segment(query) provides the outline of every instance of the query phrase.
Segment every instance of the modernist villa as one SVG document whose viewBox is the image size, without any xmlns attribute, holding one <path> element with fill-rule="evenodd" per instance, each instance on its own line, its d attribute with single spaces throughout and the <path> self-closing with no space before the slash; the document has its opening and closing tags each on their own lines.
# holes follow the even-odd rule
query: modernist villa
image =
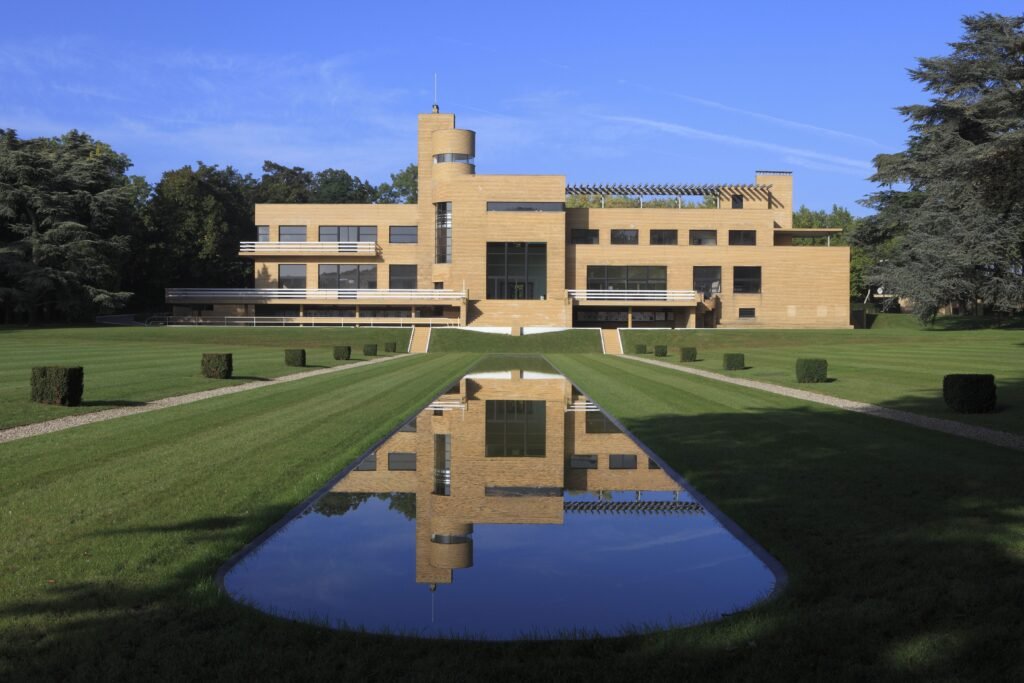
<svg viewBox="0 0 1024 683">
<path fill-rule="evenodd" d="M 819 244 L 839 230 L 792 228 L 793 180 L 790 172 L 758 171 L 750 184 L 568 185 L 561 175 L 480 175 L 475 172 L 475 132 L 456 128 L 454 115 L 436 111 L 418 116 L 418 204 L 257 204 L 255 210 L 257 241 L 240 243 L 240 256 L 255 261 L 254 289 L 168 289 L 167 298 L 177 316 L 212 318 L 240 316 L 290 323 L 444 325 L 517 333 L 574 327 L 760 327 L 849 328 L 849 249 Z M 603 208 L 621 196 L 634 199 L 628 208 Z M 702 209 L 686 200 L 697 197 Z"/>
</svg>

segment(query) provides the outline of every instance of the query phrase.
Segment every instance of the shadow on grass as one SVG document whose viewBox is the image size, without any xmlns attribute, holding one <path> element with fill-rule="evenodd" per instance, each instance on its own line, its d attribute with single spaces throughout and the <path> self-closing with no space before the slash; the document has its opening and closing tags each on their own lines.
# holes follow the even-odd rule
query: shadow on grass
<svg viewBox="0 0 1024 683">
<path fill-rule="evenodd" d="M 146 405 L 146 402 L 126 400 L 83 400 L 80 405 L 87 407 L 134 407 Z"/>
<path fill-rule="evenodd" d="M 242 375 L 233 375 L 232 378 L 233 379 L 262 382 L 271 381 L 271 379 L 267 377 L 262 376 Z"/>
</svg>

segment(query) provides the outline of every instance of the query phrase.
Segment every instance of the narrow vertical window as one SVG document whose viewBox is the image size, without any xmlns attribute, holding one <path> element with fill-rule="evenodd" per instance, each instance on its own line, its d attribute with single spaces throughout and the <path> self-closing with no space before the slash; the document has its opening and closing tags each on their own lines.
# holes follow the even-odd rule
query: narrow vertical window
<svg viewBox="0 0 1024 683">
<path fill-rule="evenodd" d="M 441 202 L 436 204 L 436 221 L 435 225 L 436 229 L 435 242 L 435 263 L 443 264 L 452 263 L 452 202 Z"/>
</svg>

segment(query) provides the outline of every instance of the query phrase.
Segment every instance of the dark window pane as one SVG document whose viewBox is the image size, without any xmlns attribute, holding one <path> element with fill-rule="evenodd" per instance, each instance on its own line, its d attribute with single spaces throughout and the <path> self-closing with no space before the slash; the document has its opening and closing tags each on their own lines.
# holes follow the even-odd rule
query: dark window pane
<svg viewBox="0 0 1024 683">
<path fill-rule="evenodd" d="M 417 289 L 417 265 L 390 265 L 389 270 L 389 289 Z"/>
<path fill-rule="evenodd" d="M 487 211 L 512 211 L 535 212 L 560 212 L 565 210 L 564 202 L 531 202 L 523 201 L 519 202 L 511 201 L 493 201 L 487 203 Z"/>
<path fill-rule="evenodd" d="M 583 229 L 575 228 L 571 230 L 571 244 L 599 244 L 599 230 L 593 229 Z"/>
<path fill-rule="evenodd" d="M 358 286 L 361 289 L 377 289 L 377 265 L 360 265 L 359 267 Z"/>
<path fill-rule="evenodd" d="M 546 405 L 544 401 L 504 400 L 487 400 L 485 404 L 485 457 L 543 457 L 546 452 Z"/>
<path fill-rule="evenodd" d="M 389 231 L 389 243 L 417 243 L 418 239 L 418 230 L 417 226 L 390 226 Z"/>
<path fill-rule="evenodd" d="M 717 245 L 717 230 L 689 230 L 689 241 L 690 245 L 699 246 L 713 246 Z"/>
<path fill-rule="evenodd" d="M 590 434 L 617 434 L 621 432 L 602 411 L 589 411 L 585 413 L 585 433 Z"/>
<path fill-rule="evenodd" d="M 279 288 L 292 289 L 306 289 L 306 266 L 303 264 L 280 264 L 278 276 Z"/>
<path fill-rule="evenodd" d="M 742 209 L 744 204 L 744 199 L 743 195 L 732 195 L 732 209 Z"/>
<path fill-rule="evenodd" d="M 487 242 L 486 261 L 487 299 L 541 299 L 546 297 L 546 271 L 546 243 L 507 243 Z"/>
<path fill-rule="evenodd" d="M 738 317 L 741 318 L 752 319 L 756 317 L 756 309 L 752 308 L 738 308 Z"/>
<path fill-rule="evenodd" d="M 323 289 L 336 289 L 340 288 L 338 281 L 338 266 L 333 264 L 322 264 L 319 266 L 318 281 L 318 288 Z"/>
<path fill-rule="evenodd" d="M 762 284 L 761 277 L 761 267 L 750 267 L 736 266 L 734 269 L 734 293 L 760 293 Z"/>
<path fill-rule="evenodd" d="M 611 454 L 609 457 L 609 469 L 636 469 L 637 465 L 637 456 L 633 454 Z"/>
<path fill-rule="evenodd" d="M 693 289 L 702 293 L 708 297 L 721 293 L 721 266 L 695 266 L 693 269 Z"/>
<path fill-rule="evenodd" d="M 388 470 L 395 471 L 416 471 L 416 453 L 412 452 L 394 452 L 388 454 Z"/>
<path fill-rule="evenodd" d="M 435 263 L 452 263 L 452 202 L 442 202 L 435 204 Z"/>
<path fill-rule="evenodd" d="M 611 244 L 634 245 L 638 244 L 638 230 L 634 229 L 611 229 Z"/>
<path fill-rule="evenodd" d="M 260 242 L 270 242 L 270 230 L 269 226 L 257 226 L 257 240 Z"/>
<path fill-rule="evenodd" d="M 752 230 L 729 230 L 729 245 L 736 246 L 752 246 L 756 245 L 756 231 Z"/>
<path fill-rule="evenodd" d="M 376 470 L 376 451 L 366 456 L 354 469 L 358 471 L 372 471 Z"/>
<path fill-rule="evenodd" d="M 596 455 L 575 455 L 570 457 L 570 469 L 597 469 L 598 463 L 598 459 Z"/>
<path fill-rule="evenodd" d="M 279 242 L 306 242 L 306 226 L 279 226 Z"/>
<path fill-rule="evenodd" d="M 650 233 L 650 244 L 655 245 L 674 245 L 678 244 L 678 231 L 673 229 L 673 230 L 652 229 Z"/>
<path fill-rule="evenodd" d="M 667 276 L 667 266 L 597 266 L 588 266 L 587 273 L 587 288 L 602 290 L 666 290 Z"/>
</svg>

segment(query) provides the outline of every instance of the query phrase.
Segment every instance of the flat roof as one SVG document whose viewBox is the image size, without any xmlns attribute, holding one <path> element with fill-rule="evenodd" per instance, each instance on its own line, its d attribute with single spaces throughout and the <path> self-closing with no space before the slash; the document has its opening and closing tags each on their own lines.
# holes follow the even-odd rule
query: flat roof
<svg viewBox="0 0 1024 683">
<path fill-rule="evenodd" d="M 616 195 L 667 196 L 715 196 L 727 191 L 766 191 L 773 187 L 769 184 L 572 184 L 566 186 L 566 195 L 599 195 L 612 196 Z"/>
</svg>

